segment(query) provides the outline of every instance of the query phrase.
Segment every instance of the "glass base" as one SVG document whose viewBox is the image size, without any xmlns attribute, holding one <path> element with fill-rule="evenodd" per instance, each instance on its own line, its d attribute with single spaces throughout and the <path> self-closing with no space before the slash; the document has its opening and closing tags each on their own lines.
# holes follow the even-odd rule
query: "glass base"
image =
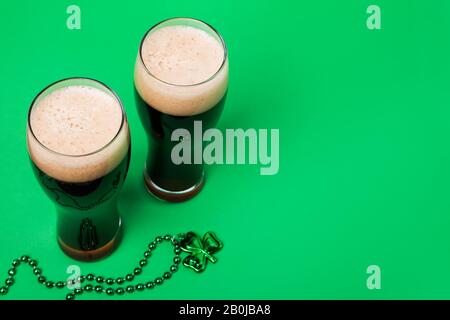
<svg viewBox="0 0 450 320">
<path fill-rule="evenodd" d="M 200 181 L 196 184 L 189 188 L 185 190 L 179 191 L 173 191 L 167 190 L 159 186 L 151 180 L 145 169 L 144 171 L 144 181 L 148 192 L 160 200 L 164 200 L 170 202 L 182 202 L 190 199 L 197 195 L 201 190 L 204 187 L 205 175 L 203 171 Z"/>
<path fill-rule="evenodd" d="M 73 248 L 65 243 L 63 241 L 59 236 L 58 241 L 59 245 L 65 254 L 74 259 L 82 261 L 92 261 L 100 259 L 107 256 L 113 252 L 117 247 L 121 239 L 122 233 L 122 221 L 119 217 L 119 225 L 116 233 L 112 240 L 111 240 L 103 246 L 97 249 L 93 250 L 81 250 Z"/>
</svg>

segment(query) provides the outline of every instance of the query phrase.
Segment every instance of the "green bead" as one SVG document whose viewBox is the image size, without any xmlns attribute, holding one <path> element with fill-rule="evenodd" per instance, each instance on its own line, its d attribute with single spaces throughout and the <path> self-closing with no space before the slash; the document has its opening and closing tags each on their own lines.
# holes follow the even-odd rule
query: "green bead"
<svg viewBox="0 0 450 320">
<path fill-rule="evenodd" d="M 13 268 L 12 268 L 8 270 L 8 275 L 10 276 L 14 276 L 16 274 L 16 270 Z"/>
<path fill-rule="evenodd" d="M 140 267 L 136 267 L 138 268 L 135 268 L 133 272 L 135 274 L 133 275 L 138 275 L 142 273 L 142 269 Z"/>
<path fill-rule="evenodd" d="M 38 264 L 36 260 L 30 260 L 28 263 L 29 265 L 33 267 L 36 266 L 38 265 L 36 264 Z"/>
<path fill-rule="evenodd" d="M 140 259 L 139 265 L 142 267 L 147 265 L 147 260 L 143 259 L 141 261 Z"/>
<path fill-rule="evenodd" d="M 49 288 L 53 288 L 54 287 L 54 283 L 51 281 L 46 281 L 45 284 L 46 287 Z"/>
<path fill-rule="evenodd" d="M 102 276 L 98 276 L 96 279 L 96 282 L 99 283 L 103 283 L 104 282 L 104 278 Z"/>
<path fill-rule="evenodd" d="M 6 287 L 0 287 L 0 295 L 6 295 L 8 291 L 8 288 Z"/>
<path fill-rule="evenodd" d="M 106 294 L 110 296 L 114 295 L 114 289 L 112 288 L 107 288 L 106 290 Z"/>
<path fill-rule="evenodd" d="M 24 255 L 19 259 L 23 262 L 28 262 L 30 259 L 28 256 Z"/>
<path fill-rule="evenodd" d="M 156 249 L 154 248 L 156 247 L 155 242 L 154 244 L 153 242 L 149 244 L 148 247 L 150 250 Z"/>
<path fill-rule="evenodd" d="M 143 291 L 145 288 L 146 287 L 142 284 L 137 284 L 135 287 L 136 290 L 139 291 Z"/>
<path fill-rule="evenodd" d="M 84 289 L 79 288 L 75 288 L 77 289 L 74 289 L 74 294 L 78 295 L 82 294 L 83 290 Z"/>
<path fill-rule="evenodd" d="M 103 291 L 103 287 L 99 285 L 97 285 L 98 286 L 95 286 L 94 290 L 96 291 L 94 292 L 101 293 Z"/>
<path fill-rule="evenodd" d="M 79 276 L 81 277 L 77 277 L 79 278 L 77 279 L 79 283 L 83 283 L 85 281 L 85 277 L 83 276 Z"/>
<path fill-rule="evenodd" d="M 144 253 L 144 257 L 147 258 L 149 258 L 151 255 L 151 251 L 145 251 Z"/>
<path fill-rule="evenodd" d="M 14 283 L 14 278 L 12 277 L 10 277 L 6 279 L 5 282 L 6 286 L 8 286 L 8 287 L 13 285 Z"/>
<path fill-rule="evenodd" d="M 173 238 L 172 237 L 171 235 L 165 235 L 164 238 L 164 240 L 169 241 Z"/>
<path fill-rule="evenodd" d="M 166 272 L 165 274 L 164 272 L 163 278 L 166 279 L 170 279 L 172 275 L 172 273 L 170 272 Z"/>
<path fill-rule="evenodd" d="M 93 274 L 88 274 L 86 277 L 86 278 L 88 281 L 92 281 L 95 280 L 95 275 Z"/>
<path fill-rule="evenodd" d="M 40 275 L 42 272 L 42 270 L 41 269 L 36 267 L 36 268 L 33 269 L 33 273 L 36 275 Z"/>
<path fill-rule="evenodd" d="M 155 238 L 155 242 L 157 243 L 161 243 L 163 239 L 161 238 L 163 237 L 159 237 L 159 236 Z"/>
<path fill-rule="evenodd" d="M 119 295 L 123 295 L 125 292 L 125 290 L 121 287 L 118 288 L 114 291 Z"/>
<path fill-rule="evenodd" d="M 134 279 L 134 275 L 130 274 L 127 274 L 125 278 L 127 282 L 128 281 L 132 281 Z"/>
<path fill-rule="evenodd" d="M 155 279 L 155 283 L 158 285 L 161 285 L 163 283 L 163 279 L 160 277 L 159 277 Z"/>
<path fill-rule="evenodd" d="M 66 300 L 74 300 L 75 299 L 75 295 L 71 293 L 68 293 L 66 296 Z"/>
<path fill-rule="evenodd" d="M 14 267 L 18 267 L 20 264 L 21 263 L 19 259 L 14 259 L 12 262 L 12 266 Z"/>
<path fill-rule="evenodd" d="M 155 283 L 151 281 L 149 282 L 147 282 L 145 286 L 146 286 L 147 289 L 152 289 L 155 285 Z"/>
<path fill-rule="evenodd" d="M 181 262 L 181 258 L 179 257 L 174 257 L 173 261 L 174 261 L 175 264 L 179 264 Z"/>
<path fill-rule="evenodd" d="M 177 247 L 177 248 L 174 249 L 174 253 L 177 255 L 179 255 L 181 253 L 181 249 Z"/>
<path fill-rule="evenodd" d="M 170 271 L 175 272 L 179 269 L 178 268 L 177 265 L 173 265 L 170 267 Z"/>
<path fill-rule="evenodd" d="M 55 286 L 59 289 L 63 288 L 65 287 L 65 283 L 61 281 L 57 281 L 59 282 L 56 282 Z"/>
<path fill-rule="evenodd" d="M 178 240 L 174 238 L 172 241 L 172 244 L 176 246 L 179 244 Z"/>
<path fill-rule="evenodd" d="M 120 285 L 121 284 L 123 284 L 125 280 L 121 277 L 119 277 L 116 279 L 116 283 Z"/>
<path fill-rule="evenodd" d="M 93 290 L 93 286 L 89 284 L 85 285 L 83 289 L 85 290 L 83 291 L 90 292 Z"/>
<path fill-rule="evenodd" d="M 113 285 L 115 281 L 115 280 L 111 278 L 107 278 L 106 281 L 107 284 L 109 285 Z"/>
<path fill-rule="evenodd" d="M 134 291 L 134 286 L 130 285 L 126 287 L 126 292 L 129 293 L 133 293 Z"/>
<path fill-rule="evenodd" d="M 187 236 L 183 233 L 180 233 L 175 236 L 180 239 L 183 239 Z"/>
</svg>

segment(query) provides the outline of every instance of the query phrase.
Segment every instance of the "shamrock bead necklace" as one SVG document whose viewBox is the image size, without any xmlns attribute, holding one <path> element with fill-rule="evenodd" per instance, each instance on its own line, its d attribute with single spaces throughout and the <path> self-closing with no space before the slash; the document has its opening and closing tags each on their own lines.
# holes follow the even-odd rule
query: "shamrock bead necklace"
<svg viewBox="0 0 450 320">
<path fill-rule="evenodd" d="M 37 261 L 26 255 L 12 261 L 12 266 L 8 271 L 8 277 L 5 282 L 5 286 L 0 287 L 0 295 L 5 295 L 9 292 L 10 287 L 14 285 L 17 268 L 21 265 L 27 265 L 31 267 L 39 283 L 50 289 L 62 289 L 69 285 L 81 284 L 71 292 L 66 295 L 66 300 L 72 300 L 85 293 L 95 292 L 105 294 L 109 296 L 128 294 L 135 292 L 153 288 L 161 285 L 166 281 L 170 279 L 174 273 L 178 271 L 178 267 L 182 260 L 180 256 L 181 251 L 201 253 L 212 257 L 211 254 L 219 250 L 222 246 L 216 237 L 212 233 L 208 233 L 204 236 L 214 237 L 216 244 L 215 250 L 208 251 L 203 248 L 197 237 L 194 233 L 190 232 L 186 235 L 182 233 L 174 236 L 169 235 L 163 236 L 157 236 L 153 241 L 149 243 L 148 248 L 143 255 L 143 259 L 139 260 L 139 265 L 130 273 L 123 277 L 112 278 L 93 274 L 81 275 L 76 279 L 65 281 L 50 281 L 42 274 L 42 270 L 38 265 Z M 164 272 L 163 275 L 145 283 L 131 284 L 143 271 L 156 247 L 165 241 L 172 244 L 174 253 L 173 262 L 168 271 Z M 198 272 L 204 270 L 206 263 L 201 264 L 190 256 L 182 263 L 186 266 Z M 193 240 L 197 241 L 197 247 L 193 249 L 191 244 Z M 212 261 L 208 256 L 209 261 L 215 262 L 215 257 Z M 131 283 L 126 286 L 125 283 Z M 114 288 L 115 284 L 119 286 Z"/>
</svg>

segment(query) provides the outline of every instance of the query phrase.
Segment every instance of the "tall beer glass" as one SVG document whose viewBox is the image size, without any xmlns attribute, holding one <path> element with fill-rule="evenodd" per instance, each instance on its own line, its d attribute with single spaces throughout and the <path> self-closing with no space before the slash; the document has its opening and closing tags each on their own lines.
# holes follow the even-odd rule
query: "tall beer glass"
<svg viewBox="0 0 450 320">
<path fill-rule="evenodd" d="M 121 220 L 117 207 L 117 196 L 126 177 L 130 159 L 130 138 L 127 120 L 120 98 L 105 85 L 95 80 L 84 78 L 71 78 L 56 82 L 42 90 L 34 100 L 29 110 L 27 130 L 27 146 L 34 173 L 46 194 L 56 204 L 57 218 L 57 240 L 64 252 L 75 259 L 84 260 L 91 260 L 99 258 L 111 252 L 120 239 L 121 227 Z"/>
<path fill-rule="evenodd" d="M 204 22 L 189 18 L 174 18 L 160 22 L 147 31 L 141 42 L 135 66 L 134 77 L 136 102 L 141 121 L 147 133 L 149 144 L 144 179 L 148 191 L 160 198 L 171 202 L 184 201 L 196 195 L 201 189 L 204 183 L 205 175 L 202 158 L 193 158 L 201 154 L 203 141 L 194 141 L 194 124 L 201 124 L 202 132 L 215 126 L 221 114 L 225 102 L 228 83 L 228 64 L 227 49 L 223 39 L 215 29 Z M 183 141 L 190 141 L 190 161 L 174 161 L 172 152 L 177 144 Z M 176 129 L 183 129 L 184 134 L 178 135 L 174 140 L 172 135 Z M 200 131 L 196 138 L 202 139 Z"/>
</svg>

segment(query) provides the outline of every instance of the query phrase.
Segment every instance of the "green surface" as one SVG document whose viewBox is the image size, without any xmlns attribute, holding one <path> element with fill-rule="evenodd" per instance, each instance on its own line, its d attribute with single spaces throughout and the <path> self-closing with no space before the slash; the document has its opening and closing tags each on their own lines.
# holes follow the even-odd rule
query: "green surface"
<svg viewBox="0 0 450 320">
<path fill-rule="evenodd" d="M 82 11 L 82 30 L 66 29 L 66 7 L 74 1 L 29 1 L 0 3 L 1 60 L 0 67 L 1 130 L 0 187 L 0 268 L 4 276 L 13 258 L 26 252 L 38 259 L 49 279 L 65 279 L 67 265 L 79 264 L 83 271 L 115 276 L 126 274 L 135 266 L 148 242 L 157 235 L 192 230 L 202 233 L 212 229 L 224 243 L 224 249 L 215 255 L 220 261 L 200 275 L 184 268 L 162 287 L 122 298 L 153 299 L 267 298 L 271 299 L 334 298 L 450 298 L 450 147 L 450 79 L 450 3 L 446 1 L 311 1 L 299 3 L 283 1 L 194 1 L 129 1 L 123 2 L 76 0 Z M 147 146 L 134 103 L 132 74 L 139 41 L 146 30 L 156 22 L 172 16 L 192 16 L 209 22 L 221 32 L 229 48 L 230 64 L 230 88 L 219 128 L 280 128 L 280 172 L 274 176 L 260 176 L 258 166 L 230 165 L 208 167 L 208 182 L 199 197 L 181 204 L 165 204 L 148 195 L 142 182 L 142 172 Z M 25 132 L 27 110 L 34 96 L 47 84 L 68 76 L 87 76 L 103 81 L 114 89 L 123 100 L 130 122 L 133 150 L 129 175 L 120 196 L 119 205 L 126 227 L 123 242 L 113 255 L 96 263 L 78 263 L 62 254 L 55 240 L 55 214 L 53 205 L 45 196 L 32 173 L 26 150 Z M 39 285 L 29 269 L 21 268 L 7 299 L 31 298 L 62 299 L 67 291 L 48 290 Z M 141 279 L 151 279 L 167 268 L 170 262 L 169 246 L 155 253 Z M 370 31 L 366 28 L 366 7 L 377 3 L 382 9 L 382 30 Z M 382 274 L 382 290 L 368 290 L 366 286 L 366 267 L 372 264 L 380 265 Z M 106 297 L 91 293 L 81 299 Z"/>
</svg>

